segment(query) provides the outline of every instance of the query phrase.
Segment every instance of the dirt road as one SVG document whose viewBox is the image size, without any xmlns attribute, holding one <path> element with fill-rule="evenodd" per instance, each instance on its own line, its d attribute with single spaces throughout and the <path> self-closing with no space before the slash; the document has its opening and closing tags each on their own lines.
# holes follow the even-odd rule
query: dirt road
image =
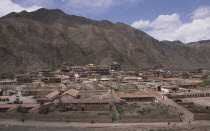
<svg viewBox="0 0 210 131">
<path fill-rule="evenodd" d="M 193 131 L 209 131 L 210 127 L 210 122 L 208 121 L 203 121 L 188 123 L 170 123 L 170 125 L 167 124 L 169 123 L 97 123 L 93 124 L 89 123 L 77 123 L 53 122 L 32 121 L 27 121 L 23 122 L 15 120 L 0 120 L 0 131 L 67 131 L 68 130 L 75 131 L 119 131 L 117 130 L 124 131 L 153 131 L 151 130 L 160 131 L 158 130 L 164 131 L 162 130 L 169 131 L 173 131 L 177 130 L 184 131 L 188 130 Z"/>
</svg>

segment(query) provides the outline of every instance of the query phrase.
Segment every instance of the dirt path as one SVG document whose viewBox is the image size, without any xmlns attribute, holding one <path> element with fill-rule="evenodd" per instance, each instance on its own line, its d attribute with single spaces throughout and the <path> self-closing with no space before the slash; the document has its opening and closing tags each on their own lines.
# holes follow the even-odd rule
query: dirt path
<svg viewBox="0 0 210 131">
<path fill-rule="evenodd" d="M 151 94 L 155 96 L 158 101 L 159 101 L 170 108 L 172 110 L 175 112 L 180 113 L 182 113 L 182 117 L 181 115 L 182 121 L 188 122 L 191 121 L 193 121 L 193 118 L 194 114 L 183 107 L 179 105 L 175 102 L 173 100 L 169 99 L 165 96 L 163 96 L 157 92 L 154 91 L 150 89 L 147 89 L 146 91 Z"/>
<path fill-rule="evenodd" d="M 56 130 L 66 131 L 70 129 L 74 131 L 93 130 L 99 131 L 123 130 L 130 131 L 130 130 L 134 131 L 138 130 L 139 131 L 160 130 L 179 130 L 183 131 L 187 130 L 196 131 L 208 131 L 210 128 L 210 122 L 208 121 L 203 121 L 188 123 L 170 123 L 170 125 L 167 124 L 169 123 L 97 123 L 93 124 L 89 123 L 80 123 L 72 122 L 74 123 L 56 122 L 52 122 L 32 121 L 27 121 L 23 122 L 15 120 L 0 120 L 0 131 L 14 131 L 12 130 L 19 131 L 28 131 L 26 130 L 35 131 L 43 131 L 41 130 L 48 131 L 58 131 Z"/>
</svg>

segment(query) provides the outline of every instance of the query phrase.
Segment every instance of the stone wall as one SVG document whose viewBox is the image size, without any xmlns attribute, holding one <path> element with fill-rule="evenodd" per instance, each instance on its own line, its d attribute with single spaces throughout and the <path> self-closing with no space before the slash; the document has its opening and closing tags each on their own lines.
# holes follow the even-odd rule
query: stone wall
<svg viewBox="0 0 210 131">
<path fill-rule="evenodd" d="M 137 116 L 131 115 L 121 115 L 120 117 L 120 121 L 118 122 L 129 123 L 142 123 L 149 122 L 147 123 L 152 122 L 179 122 L 180 120 L 179 116 L 177 115 L 135 115 Z"/>
<path fill-rule="evenodd" d="M 210 114 L 208 113 L 198 113 L 194 115 L 194 120 L 210 120 Z"/>
<path fill-rule="evenodd" d="M 94 120 L 94 122 L 99 123 L 107 123 L 112 122 L 112 116 L 110 112 L 93 113 L 85 112 L 73 112 L 69 113 L 63 112 L 52 112 L 54 113 L 45 114 L 29 113 L 25 113 L 24 115 L 20 113 L 0 113 L 0 119 L 15 119 L 20 120 L 22 119 L 27 120 L 44 121 L 53 121 L 64 122 L 68 120 L 71 122 L 91 122 L 91 120 Z"/>
<path fill-rule="evenodd" d="M 101 104 L 87 105 L 78 104 L 73 107 L 76 107 L 77 111 L 110 111 L 110 109 L 111 109 L 109 104 Z M 66 107 L 67 110 L 71 110 L 71 108 L 67 106 Z"/>
</svg>

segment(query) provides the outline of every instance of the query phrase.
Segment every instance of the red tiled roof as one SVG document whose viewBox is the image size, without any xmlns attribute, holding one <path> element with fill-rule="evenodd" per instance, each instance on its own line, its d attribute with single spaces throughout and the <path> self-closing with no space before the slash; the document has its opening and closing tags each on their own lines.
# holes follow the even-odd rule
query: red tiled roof
<svg viewBox="0 0 210 131">
<path fill-rule="evenodd" d="M 71 89 L 65 92 L 60 96 L 62 96 L 66 94 L 68 94 L 74 97 L 76 97 L 79 93 L 80 92 L 74 89 Z"/>
<path fill-rule="evenodd" d="M 56 90 L 57 91 L 54 91 L 46 95 L 45 97 L 50 99 L 51 98 L 60 94 L 60 92 Z"/>
</svg>

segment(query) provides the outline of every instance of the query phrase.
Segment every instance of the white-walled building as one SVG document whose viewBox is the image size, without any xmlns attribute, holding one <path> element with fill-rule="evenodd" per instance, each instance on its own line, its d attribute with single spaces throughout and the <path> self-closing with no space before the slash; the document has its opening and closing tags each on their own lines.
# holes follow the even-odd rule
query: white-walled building
<svg viewBox="0 0 210 131">
<path fill-rule="evenodd" d="M 179 89 L 179 87 L 173 86 L 162 86 L 161 89 L 161 91 L 168 93 L 170 93 L 177 92 Z"/>
</svg>

